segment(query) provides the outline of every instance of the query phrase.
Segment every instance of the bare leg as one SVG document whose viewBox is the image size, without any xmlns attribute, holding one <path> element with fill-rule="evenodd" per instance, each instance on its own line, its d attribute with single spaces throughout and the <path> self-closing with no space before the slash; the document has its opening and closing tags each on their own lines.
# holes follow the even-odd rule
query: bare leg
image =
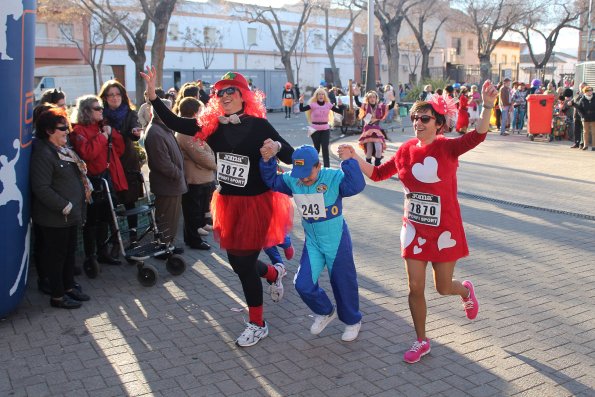
<svg viewBox="0 0 595 397">
<path fill-rule="evenodd" d="M 442 262 L 432 263 L 434 278 L 434 282 L 437 292 L 441 295 L 459 295 L 463 298 L 467 298 L 469 294 L 469 290 L 459 281 L 453 278 L 454 268 L 456 264 L 456 260 L 452 262 Z"/>
<path fill-rule="evenodd" d="M 405 259 L 405 262 L 408 278 L 409 293 L 408 298 L 409 306 L 417 337 L 420 340 L 426 340 L 425 330 L 427 311 L 427 307 L 424 293 L 427 262 L 410 259 Z"/>
</svg>

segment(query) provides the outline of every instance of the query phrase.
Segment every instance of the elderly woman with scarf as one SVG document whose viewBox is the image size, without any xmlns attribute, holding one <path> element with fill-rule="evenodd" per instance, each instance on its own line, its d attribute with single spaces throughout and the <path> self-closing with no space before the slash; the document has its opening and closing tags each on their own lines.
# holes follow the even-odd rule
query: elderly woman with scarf
<svg viewBox="0 0 595 397">
<path fill-rule="evenodd" d="M 75 125 L 71 134 L 71 142 L 76 152 L 87 164 L 89 177 L 92 181 L 96 190 L 100 190 L 102 185 L 101 178 L 108 180 L 112 185 L 114 192 L 119 193 L 128 189 L 128 185 L 120 159 L 125 147 L 124 140 L 118 131 L 103 123 L 103 108 L 98 97 L 93 95 L 87 95 L 77 99 L 77 106 L 74 116 Z M 99 267 L 97 262 L 115 265 L 121 264 L 116 258 L 111 257 L 107 245 L 108 227 L 112 222 L 109 204 L 97 196 L 87 209 L 87 220 L 83 229 L 83 236 L 86 259 L 83 266 L 87 275 L 92 278 L 96 277 Z"/>
<path fill-rule="evenodd" d="M 68 136 L 70 127 L 65 110 L 57 107 L 48 107 L 46 111 L 41 111 L 36 118 L 36 135 L 31 156 L 30 177 L 32 193 L 32 218 L 38 229 L 38 236 L 41 237 L 36 246 L 40 252 L 38 257 L 49 280 L 49 287 L 51 295 L 50 305 L 57 308 L 72 309 L 79 308 L 82 301 L 88 301 L 90 297 L 77 289 L 74 279 L 75 258 L 78 228 L 84 223 L 87 203 L 90 201 L 91 187 L 86 175 L 87 170 L 85 162 L 68 146 Z"/>
<path fill-rule="evenodd" d="M 265 118 L 264 94 L 258 90 L 251 91 L 244 76 L 236 72 L 227 72 L 214 86 L 215 92 L 204 111 L 199 115 L 198 119 L 177 117 L 155 95 L 156 71 L 154 67 L 141 74 L 147 83 L 147 91 L 154 110 L 168 128 L 186 135 L 196 135 L 198 139 L 206 141 L 215 153 L 220 190 L 215 192 L 211 204 L 213 219 L 214 237 L 227 252 L 229 263 L 240 279 L 249 311 L 249 320 L 244 331 L 236 341 L 237 346 L 252 346 L 268 335 L 268 325 L 263 316 L 263 290 L 261 278 L 265 278 L 270 285 L 270 292 L 277 302 L 283 295 L 282 277 L 286 274 L 283 264 L 267 265 L 257 260 L 261 249 L 282 243 L 292 224 L 293 207 L 287 196 L 271 191 L 263 181 L 258 164 L 263 150 L 286 163 L 290 163 L 293 149 L 279 134 Z"/>
<path fill-rule="evenodd" d="M 140 177 L 140 172 L 142 163 L 140 159 L 138 142 L 141 137 L 142 130 L 136 110 L 128 96 L 125 87 L 116 80 L 108 80 L 102 85 L 99 95 L 102 101 L 104 109 L 103 114 L 105 122 L 120 133 L 124 139 L 125 146 L 124 151 L 120 158 L 126 177 L 128 189 L 118 193 L 118 201 L 128 209 L 134 208 L 137 200 L 142 194 L 142 181 Z M 137 215 L 128 216 L 129 235 L 131 243 L 136 240 Z M 119 246 L 114 243 L 110 255 L 116 259 L 119 255 Z"/>
</svg>

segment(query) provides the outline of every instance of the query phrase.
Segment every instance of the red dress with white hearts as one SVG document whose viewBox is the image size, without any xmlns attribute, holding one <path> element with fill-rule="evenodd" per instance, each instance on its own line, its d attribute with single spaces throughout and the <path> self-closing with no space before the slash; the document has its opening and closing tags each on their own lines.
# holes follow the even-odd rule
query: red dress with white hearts
<svg viewBox="0 0 595 397">
<path fill-rule="evenodd" d="M 404 143 L 390 160 L 374 169 L 371 179 L 377 181 L 387 179 L 397 173 L 404 187 L 405 197 L 403 224 L 401 232 L 401 257 L 425 261 L 438 262 L 455 261 L 469 254 L 457 196 L 457 180 L 456 176 L 459 156 L 475 147 L 486 139 L 486 134 L 479 134 L 474 130 L 464 135 L 453 139 L 438 135 L 430 145 L 418 146 L 418 139 L 414 138 Z"/>
</svg>

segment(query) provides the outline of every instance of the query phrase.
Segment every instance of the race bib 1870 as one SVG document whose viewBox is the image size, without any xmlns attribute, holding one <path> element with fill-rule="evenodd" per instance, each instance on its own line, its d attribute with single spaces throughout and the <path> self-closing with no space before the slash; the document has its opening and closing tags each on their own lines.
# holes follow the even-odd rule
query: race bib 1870
<svg viewBox="0 0 595 397">
<path fill-rule="evenodd" d="M 438 226 L 440 223 L 441 210 L 440 197 L 432 194 L 412 192 L 406 195 L 405 201 L 406 211 L 407 212 L 406 216 L 410 221 L 431 226 Z"/>
<path fill-rule="evenodd" d="M 294 194 L 293 196 L 301 216 L 304 218 L 326 218 L 326 212 L 324 202 L 324 198 L 323 193 L 315 193 L 311 194 Z"/>
<path fill-rule="evenodd" d="M 218 152 L 217 155 L 218 159 L 217 166 L 217 180 L 220 182 L 239 187 L 245 187 L 247 183 L 250 166 L 250 162 L 249 157 L 232 153 Z"/>
</svg>

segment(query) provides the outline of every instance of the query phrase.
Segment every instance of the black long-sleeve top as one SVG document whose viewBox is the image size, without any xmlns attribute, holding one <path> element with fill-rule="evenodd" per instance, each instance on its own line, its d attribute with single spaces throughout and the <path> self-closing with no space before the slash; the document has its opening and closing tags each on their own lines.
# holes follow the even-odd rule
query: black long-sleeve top
<svg viewBox="0 0 595 397">
<path fill-rule="evenodd" d="M 291 157 L 294 150 L 288 142 L 283 139 L 270 123 L 266 119 L 240 114 L 241 124 L 219 124 L 218 128 L 205 140 L 216 154 L 216 160 L 218 160 L 217 153 L 231 153 L 249 157 L 250 164 L 247 184 L 243 188 L 220 181 L 221 189 L 219 194 L 226 195 L 249 196 L 258 195 L 270 190 L 264 183 L 260 174 L 259 161 L 261 157 L 260 149 L 267 138 L 281 143 L 281 149 L 276 156 L 286 164 L 291 164 Z M 200 131 L 200 127 L 197 123 L 196 119 L 179 117 L 169 110 L 158 97 L 151 102 L 156 113 L 167 127 L 182 134 L 193 136 Z"/>
</svg>

